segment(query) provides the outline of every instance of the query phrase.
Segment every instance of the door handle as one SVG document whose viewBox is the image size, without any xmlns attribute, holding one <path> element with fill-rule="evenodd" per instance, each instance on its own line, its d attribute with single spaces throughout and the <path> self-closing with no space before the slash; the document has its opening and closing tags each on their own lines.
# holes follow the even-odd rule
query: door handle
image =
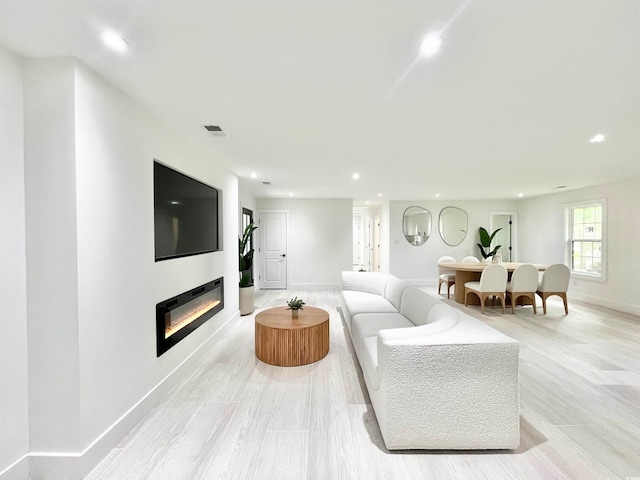
<svg viewBox="0 0 640 480">
<path fill-rule="evenodd" d="M 285 256 L 286 258 L 286 254 L 281 254 L 280 256 L 284 258 Z"/>
</svg>

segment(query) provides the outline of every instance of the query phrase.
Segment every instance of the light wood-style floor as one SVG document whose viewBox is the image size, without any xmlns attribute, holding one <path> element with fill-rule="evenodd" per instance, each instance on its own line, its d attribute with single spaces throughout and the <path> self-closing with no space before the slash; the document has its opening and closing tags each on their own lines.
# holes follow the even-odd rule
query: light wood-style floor
<svg viewBox="0 0 640 480">
<path fill-rule="evenodd" d="M 546 479 L 640 479 L 640 317 L 570 302 L 570 314 L 565 317 L 561 303 L 550 299 L 547 316 L 533 315 L 531 307 L 518 307 L 515 314 L 502 315 L 499 307 L 487 309 L 483 317 L 477 307 L 466 307 L 448 302 L 520 341 L 521 445 L 518 451 L 420 451 L 388 452 L 384 447 L 348 337 L 336 308 L 339 303 L 339 291 L 260 291 L 256 298 L 258 309 L 281 305 L 294 296 L 330 312 L 331 342 L 329 355 L 315 364 L 299 367 L 274 367 L 256 360 L 254 353 L 254 315 L 244 317 L 219 337 L 198 369 L 167 396 L 86 478 L 93 480 L 151 479 L 155 480 L 240 479 L 438 479 Z"/>
</svg>

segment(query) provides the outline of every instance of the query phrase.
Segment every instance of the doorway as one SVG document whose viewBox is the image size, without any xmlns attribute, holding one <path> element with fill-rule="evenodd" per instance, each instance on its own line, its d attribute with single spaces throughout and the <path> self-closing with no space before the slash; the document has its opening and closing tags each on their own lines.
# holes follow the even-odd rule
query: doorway
<svg viewBox="0 0 640 480">
<path fill-rule="evenodd" d="M 380 271 L 381 257 L 381 244 L 382 240 L 381 235 L 381 214 L 372 207 L 354 206 L 353 211 L 353 270 L 370 271 L 368 272 Z"/>
<path fill-rule="evenodd" d="M 373 232 L 373 260 L 372 271 L 379 272 L 380 270 L 380 226 L 381 218 L 379 214 L 374 217 Z"/>
<path fill-rule="evenodd" d="M 359 214 L 354 214 L 353 219 L 353 270 L 356 271 L 364 268 L 365 264 L 364 253 L 364 241 L 363 216 Z"/>
<path fill-rule="evenodd" d="M 259 212 L 260 263 L 260 267 L 259 283 L 260 289 L 287 289 L 287 244 L 288 212 L 279 211 L 277 212 Z"/>
<path fill-rule="evenodd" d="M 490 233 L 499 228 L 501 229 L 496 235 L 491 245 L 501 245 L 500 252 L 502 256 L 502 260 L 506 262 L 517 262 L 517 223 L 518 217 L 516 211 L 498 211 L 490 213 Z"/>
</svg>

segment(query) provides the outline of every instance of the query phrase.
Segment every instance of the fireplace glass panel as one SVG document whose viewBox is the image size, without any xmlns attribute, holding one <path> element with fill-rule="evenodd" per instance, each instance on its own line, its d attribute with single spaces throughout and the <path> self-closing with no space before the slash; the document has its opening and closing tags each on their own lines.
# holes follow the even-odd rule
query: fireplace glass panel
<svg viewBox="0 0 640 480">
<path fill-rule="evenodd" d="M 224 308 L 224 292 L 223 277 L 156 304 L 156 313 L 157 355 L 160 356 Z"/>
<path fill-rule="evenodd" d="M 170 337 L 197 319 L 201 316 L 205 315 L 221 303 L 221 293 L 217 288 L 216 290 L 205 293 L 192 300 L 185 304 L 170 311 L 165 314 L 165 338 Z"/>
</svg>

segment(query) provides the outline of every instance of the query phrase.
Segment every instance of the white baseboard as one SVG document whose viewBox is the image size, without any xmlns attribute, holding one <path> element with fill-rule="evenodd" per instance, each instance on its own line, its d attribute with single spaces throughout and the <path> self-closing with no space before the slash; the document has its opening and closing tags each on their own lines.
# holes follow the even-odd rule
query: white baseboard
<svg viewBox="0 0 640 480">
<path fill-rule="evenodd" d="M 81 452 L 29 452 L 9 467 L 0 473 L 0 480 L 24 480 L 28 478 L 34 480 L 80 480 L 85 476 L 129 433 L 160 400 L 188 374 L 193 371 L 196 364 L 207 352 L 207 346 L 217 337 L 223 333 L 228 326 L 237 322 L 240 317 L 240 311 L 235 311 L 228 320 L 221 325 L 198 347 L 113 424 L 108 428 L 91 444 Z"/>
<path fill-rule="evenodd" d="M 341 289 L 341 283 L 290 283 L 287 288 L 289 289 L 310 290 L 332 290 Z"/>
<path fill-rule="evenodd" d="M 581 294 L 579 293 L 573 293 L 569 290 L 567 294 L 569 300 L 575 300 L 590 304 L 634 315 L 640 316 L 640 306 L 614 301 L 604 298 Z"/>
<path fill-rule="evenodd" d="M 403 281 L 410 285 L 415 286 L 437 286 L 437 280 L 423 279 L 403 279 Z"/>
<path fill-rule="evenodd" d="M 0 480 L 24 480 L 29 478 L 29 459 L 28 455 L 24 455 L 0 472 Z"/>
</svg>

